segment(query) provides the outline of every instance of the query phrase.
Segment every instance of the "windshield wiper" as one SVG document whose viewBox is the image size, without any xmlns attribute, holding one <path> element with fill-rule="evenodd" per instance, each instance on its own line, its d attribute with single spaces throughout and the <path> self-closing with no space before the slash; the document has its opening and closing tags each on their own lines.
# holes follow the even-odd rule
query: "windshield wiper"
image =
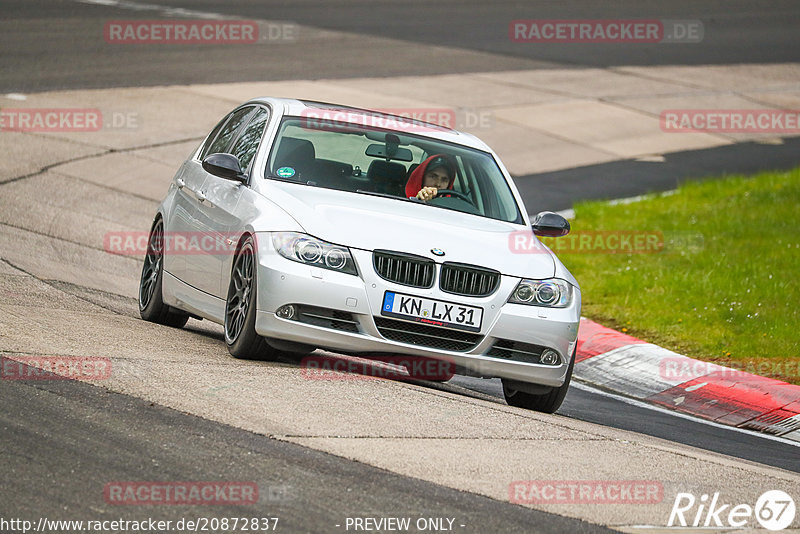
<svg viewBox="0 0 800 534">
<path fill-rule="evenodd" d="M 397 200 L 412 201 L 405 197 L 382 193 L 364 190 L 357 189 L 356 192 L 357 193 L 380 197 L 384 198 L 388 198 Z"/>
<path fill-rule="evenodd" d="M 317 183 L 314 181 L 310 181 L 298 180 L 290 178 L 286 178 L 275 175 L 269 174 L 264 175 L 267 179 L 291 183 L 304 185 L 317 186 Z"/>
</svg>

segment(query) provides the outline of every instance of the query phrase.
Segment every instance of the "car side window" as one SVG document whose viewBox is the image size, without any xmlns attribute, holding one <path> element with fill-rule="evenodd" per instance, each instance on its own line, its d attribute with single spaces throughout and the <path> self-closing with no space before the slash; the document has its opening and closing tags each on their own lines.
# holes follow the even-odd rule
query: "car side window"
<svg viewBox="0 0 800 534">
<path fill-rule="evenodd" d="M 239 109 L 233 112 L 220 130 L 218 134 L 201 156 L 201 160 L 210 154 L 226 152 L 239 129 L 243 125 L 245 121 L 255 108 L 251 106 Z"/>
<path fill-rule="evenodd" d="M 263 107 L 259 107 L 248 123 L 235 143 L 233 149 L 229 152 L 238 158 L 242 169 L 246 171 L 249 167 L 252 160 L 257 150 L 269 116 L 269 111 Z"/>
<path fill-rule="evenodd" d="M 228 114 L 218 123 L 207 137 L 204 142 L 199 154 L 198 158 L 202 161 L 208 153 L 210 146 L 214 141 L 222 128 L 230 118 L 230 114 Z"/>
</svg>

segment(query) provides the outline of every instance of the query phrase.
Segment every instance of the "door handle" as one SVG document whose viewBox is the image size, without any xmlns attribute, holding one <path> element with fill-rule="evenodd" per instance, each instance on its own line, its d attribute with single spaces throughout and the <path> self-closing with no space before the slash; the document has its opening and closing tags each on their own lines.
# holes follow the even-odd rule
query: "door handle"
<svg viewBox="0 0 800 534">
<path fill-rule="evenodd" d="M 185 180 L 182 178 L 177 178 L 176 181 L 177 187 L 179 190 L 184 188 L 185 186 Z"/>
<path fill-rule="evenodd" d="M 203 191 L 197 191 L 196 193 L 196 197 L 198 201 L 202 203 L 203 202 L 205 201 L 207 197 Z"/>
</svg>

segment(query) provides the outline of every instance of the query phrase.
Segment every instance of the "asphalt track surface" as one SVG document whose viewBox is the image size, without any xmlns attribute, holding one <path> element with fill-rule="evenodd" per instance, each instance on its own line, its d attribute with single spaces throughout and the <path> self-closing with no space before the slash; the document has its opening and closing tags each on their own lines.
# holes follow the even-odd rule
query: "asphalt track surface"
<svg viewBox="0 0 800 534">
<path fill-rule="evenodd" d="M 341 532 L 348 516 L 457 518 L 454 529 L 461 532 L 562 532 L 589 533 L 613 532 L 603 527 L 427 483 L 300 446 L 270 439 L 89 385 L 66 382 L 5 382 L 0 389 L 0 466 L 3 474 L 0 478 L 0 518 L 40 519 L 140 520 L 152 517 L 162 521 L 207 517 L 278 517 L 278 532 Z M 104 498 L 104 487 L 107 482 L 138 480 L 207 480 L 223 474 L 228 481 L 257 481 L 262 504 L 256 509 L 249 505 L 187 506 L 117 506 Z"/>
<path fill-rule="evenodd" d="M 336 7 L 315 2 L 268 2 L 150 1 L 156 4 L 271 20 L 279 20 L 355 34 L 337 45 L 304 50 L 285 45 L 254 50 L 231 47 L 131 47 L 112 51 L 95 37 L 108 19 L 155 17 L 126 10 L 71 1 L 14 0 L 1 2 L 0 39 L 0 92 L 258 80 L 394 75 L 562 67 L 799 61 L 800 57 L 800 4 L 790 1 L 772 2 L 767 10 L 747 2 L 623 2 L 612 8 L 588 1 L 571 3 L 345 2 Z M 224 473 L 227 478 L 259 479 L 266 488 L 292 481 L 293 495 L 275 501 L 275 511 L 297 532 L 330 529 L 332 518 L 360 515 L 458 516 L 478 532 L 601 532 L 602 527 L 459 492 L 177 412 L 81 383 L 5 383 L 0 388 L 0 517 L 72 513 L 94 518 L 143 517 L 148 510 L 111 508 L 101 499 L 104 480 L 202 479 L 209 472 Z M 781 146 L 757 145 L 678 154 L 658 168 L 650 184 L 619 178 L 629 172 L 641 176 L 642 162 L 619 162 L 538 176 L 553 183 L 551 203 L 564 207 L 581 198 L 621 197 L 670 188 L 686 177 L 747 169 L 791 167 L 800 157 L 796 141 Z M 638 407 L 578 388 L 572 388 L 560 413 L 566 416 L 642 433 L 800 473 L 800 455 L 782 443 Z M 568 45 L 533 47 L 508 42 L 508 21 L 520 18 L 643 18 L 702 19 L 708 35 L 703 47 L 665 45 L 575 47 Z M 457 378 L 447 386 L 465 389 L 464 394 L 498 398 L 497 382 Z M 408 41 L 408 49 L 370 54 L 370 44 L 386 38 Z M 435 48 L 420 56 L 419 44 L 458 49 L 446 62 Z M 158 519 L 185 516 L 195 510 L 158 510 Z M 201 515 L 231 516 L 242 510 L 205 508 Z"/>
<path fill-rule="evenodd" d="M 705 421 L 689 417 L 681 417 L 665 410 L 655 410 L 638 402 L 615 395 L 609 395 L 589 386 L 573 383 L 558 413 L 570 417 L 590 422 L 645 434 L 659 438 L 684 444 L 800 473 L 800 450 L 786 442 L 769 440 L 758 434 L 722 426 L 711 426 Z M 485 380 L 458 376 L 448 383 L 466 388 L 473 392 L 479 392 L 497 399 L 503 399 L 502 388 L 499 379 Z"/>
<path fill-rule="evenodd" d="M 753 142 L 745 142 L 716 148 L 677 152 L 666 154 L 662 163 L 634 160 L 623 160 L 550 172 L 515 177 L 516 184 L 530 213 L 537 213 L 543 210 L 562 210 L 571 208 L 576 201 L 626 198 L 650 193 L 675 189 L 683 182 L 733 174 L 750 174 L 762 171 L 790 170 L 800 165 L 800 137 L 782 139 L 782 144 L 764 144 Z"/>
<path fill-rule="evenodd" d="M 122 87 L 219 82 L 417 75 L 560 67 L 611 67 L 619 65 L 683 65 L 792 62 L 800 60 L 800 4 L 793 0 L 775 0 L 766 4 L 744 0 L 646 2 L 627 0 L 612 3 L 581 0 L 566 2 L 533 2 L 457 0 L 438 1 L 348 0 L 343 2 L 252 0 L 151 0 L 134 3 L 216 13 L 243 19 L 286 21 L 309 27 L 310 40 L 297 47 L 290 42 L 255 47 L 247 45 L 110 45 L 102 40 L 104 24 L 110 20 L 164 18 L 164 11 L 122 9 L 110 5 L 124 0 L 5 0 L 0 3 L 1 92 L 28 92 L 74 88 Z M 701 20 L 705 29 L 701 44 L 638 44 L 514 43 L 509 40 L 509 23 L 515 19 L 628 19 Z M 347 33 L 336 39 L 314 39 L 315 28 Z"/>
</svg>

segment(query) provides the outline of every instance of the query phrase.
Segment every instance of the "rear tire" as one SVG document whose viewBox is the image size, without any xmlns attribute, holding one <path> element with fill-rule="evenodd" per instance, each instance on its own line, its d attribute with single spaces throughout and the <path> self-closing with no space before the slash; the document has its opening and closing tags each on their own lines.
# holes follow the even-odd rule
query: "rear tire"
<svg viewBox="0 0 800 534">
<path fill-rule="evenodd" d="M 252 236 L 247 236 L 241 244 L 234 259 L 226 302 L 224 323 L 225 339 L 229 351 L 235 358 L 253 360 L 271 360 L 277 356 L 277 351 L 268 345 L 263 337 L 256 333 L 255 329 L 257 284 L 257 265 L 254 242 Z"/>
<path fill-rule="evenodd" d="M 574 350 L 572 356 L 563 385 L 559 387 L 553 387 L 549 392 L 541 394 L 533 394 L 519 391 L 507 386 L 507 381 L 503 378 L 503 392 L 507 403 L 511 406 L 547 413 L 555 413 L 561 405 L 568 391 L 575 362 L 576 350 Z"/>
<path fill-rule="evenodd" d="M 140 316 L 144 320 L 176 328 L 181 328 L 188 322 L 189 315 L 165 304 L 162 299 L 163 262 L 164 254 L 163 250 L 164 238 L 163 221 L 159 216 L 154 223 L 149 234 L 147 250 L 141 274 L 138 300 Z"/>
</svg>

